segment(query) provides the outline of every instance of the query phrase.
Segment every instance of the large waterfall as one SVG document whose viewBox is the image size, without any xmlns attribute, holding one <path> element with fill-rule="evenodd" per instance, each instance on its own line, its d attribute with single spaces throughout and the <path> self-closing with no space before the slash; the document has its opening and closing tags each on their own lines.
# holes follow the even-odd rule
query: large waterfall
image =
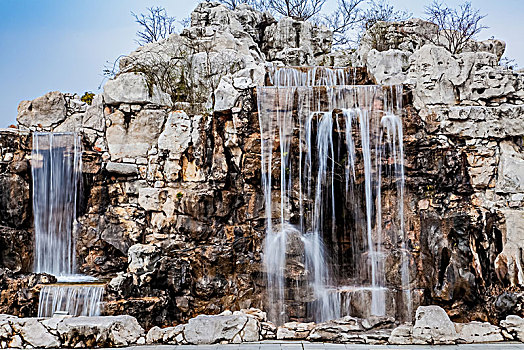
<svg viewBox="0 0 524 350">
<path fill-rule="evenodd" d="M 35 272 L 55 275 L 60 283 L 53 285 L 46 285 L 40 292 L 38 317 L 45 317 L 52 316 L 55 312 L 59 311 L 74 315 L 99 315 L 104 288 L 102 284 L 94 284 L 76 285 L 82 281 L 93 281 L 87 276 L 75 275 L 75 223 L 81 190 L 82 176 L 82 152 L 80 135 L 73 133 L 53 133 L 39 132 L 33 134 L 33 145 L 31 157 L 32 170 L 33 204 L 35 240 L 35 257 L 34 268 Z M 76 282 L 71 285 L 67 282 Z"/>
<path fill-rule="evenodd" d="M 411 314 L 411 295 L 409 287 L 409 256 L 404 227 L 404 166 L 402 121 L 402 86 L 367 86 L 345 85 L 353 82 L 351 69 L 332 69 L 319 67 L 303 68 L 288 67 L 272 69 L 269 81 L 273 86 L 257 87 L 257 93 L 261 140 L 262 166 L 262 184 L 265 198 L 266 234 L 264 250 L 264 264 L 267 276 L 268 309 L 271 320 L 281 324 L 291 317 L 319 321 L 334 319 L 345 315 L 370 316 L 395 316 L 408 319 Z M 386 266 L 398 266 L 398 272 L 391 268 L 386 279 Z"/>
</svg>

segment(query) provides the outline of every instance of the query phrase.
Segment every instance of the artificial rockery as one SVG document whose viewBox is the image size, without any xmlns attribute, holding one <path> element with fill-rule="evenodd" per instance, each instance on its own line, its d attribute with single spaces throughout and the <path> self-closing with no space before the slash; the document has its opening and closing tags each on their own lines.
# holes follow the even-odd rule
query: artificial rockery
<svg viewBox="0 0 524 350">
<path fill-rule="evenodd" d="M 161 41 L 145 45 L 120 60 L 120 71 L 88 105 L 76 95 L 53 92 L 19 105 L 16 128 L 0 130 L 0 315 L 0 343 L 0 347 L 117 346 L 150 343 L 193 344 L 281 339 L 369 343 L 444 343 L 524 340 L 522 242 L 524 235 L 524 75 L 499 65 L 506 44 L 497 40 L 470 43 L 456 56 L 435 43 L 439 27 L 418 19 L 392 23 L 379 22 L 364 34 L 357 51 L 332 50 L 332 34 L 327 28 L 285 17 L 279 20 L 241 4 L 235 11 L 215 3 L 201 3 L 192 14 L 190 27 Z M 35 202 L 38 166 L 47 157 L 35 150 L 35 132 L 74 133 L 81 138 L 81 184 L 74 201 L 74 272 L 97 278 L 103 291 L 102 316 L 74 317 L 57 312 L 52 318 L 37 318 L 44 290 L 57 284 L 57 277 L 35 268 L 35 216 L 41 215 Z M 375 135 L 363 122 L 376 108 L 387 112 L 388 134 Z M 319 225 L 329 260 L 310 247 L 315 240 L 297 228 Z M 336 105 L 349 88 L 351 96 L 379 94 L 353 109 Z M 393 228 L 402 233 L 398 243 L 390 237 L 374 248 L 378 233 Z M 368 287 L 335 292 L 329 283 L 366 282 Z M 280 238 L 285 231 L 285 244 L 268 245 L 266 237 Z M 328 103 L 331 109 L 318 112 L 307 103 L 309 97 L 319 109 Z M 387 311 L 368 310 L 378 300 Z M 301 260 L 307 248 L 318 255 Z M 363 239 L 349 239 L 353 232 L 361 232 Z M 310 117 L 302 124 L 300 116 L 306 110 Z M 360 122 L 359 136 L 350 126 Z M 332 267 L 319 271 L 318 261 Z M 380 182 L 392 172 L 390 183 Z M 341 209 L 350 219 L 340 220 Z M 382 152 L 380 141 L 389 142 Z M 343 193 L 356 194 L 350 201 Z"/>
</svg>

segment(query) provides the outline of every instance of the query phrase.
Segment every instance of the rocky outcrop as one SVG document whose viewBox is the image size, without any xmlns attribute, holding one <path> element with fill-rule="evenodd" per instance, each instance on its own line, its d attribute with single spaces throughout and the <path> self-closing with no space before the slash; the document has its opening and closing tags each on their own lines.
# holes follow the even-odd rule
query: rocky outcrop
<svg viewBox="0 0 524 350">
<path fill-rule="evenodd" d="M 2 348 L 57 348 L 61 347 L 78 348 L 109 347 L 119 347 L 145 343 L 144 331 L 135 319 L 129 316 L 81 317 L 55 317 L 47 319 L 27 318 L 22 318 L 6 315 L 0 315 L 0 344 Z"/>
<path fill-rule="evenodd" d="M 34 100 L 20 103 L 17 129 L 0 130 L 0 266 L 11 270 L 2 276 L 2 312 L 35 316 L 36 283 L 21 273 L 31 270 L 30 131 L 79 131 L 83 138 L 84 196 L 78 212 L 77 253 L 78 271 L 110 280 L 104 312 L 112 315 L 131 314 L 148 328 L 183 323 L 198 315 L 263 306 L 266 299 L 261 256 L 265 228 L 261 186 L 260 141 L 255 86 L 264 84 L 266 68 L 281 64 L 349 63 L 347 52 L 330 52 L 331 34 L 325 28 L 287 18 L 277 21 L 244 5 L 232 11 L 221 4 L 202 2 L 192 14 L 191 27 L 164 40 L 141 47 L 120 61 L 121 71 L 88 106 L 75 95 L 53 92 Z M 262 337 L 372 343 L 395 339 L 399 342 L 477 342 L 480 338 L 499 339 L 496 328 L 468 321 L 487 321 L 495 324 L 508 315 L 521 314 L 523 274 L 522 247 L 524 190 L 523 161 L 524 75 L 497 65 L 505 45 L 497 41 L 477 43 L 477 48 L 454 55 L 424 39 L 439 30 L 426 21 L 414 20 L 377 25 L 380 31 L 367 33 L 357 53 L 359 61 L 379 84 L 404 84 L 405 115 L 403 119 L 406 179 L 405 204 L 407 247 L 414 258 L 410 261 L 412 298 L 416 304 L 440 304 L 449 316 L 439 310 L 421 311 L 418 327 L 401 326 L 390 334 L 381 327 L 369 336 L 363 321 L 348 320 L 309 325 L 306 306 L 311 296 L 300 295 L 288 312 L 295 322 L 278 327 L 263 319 L 256 323 Z M 211 315 L 191 322 L 190 334 L 199 334 L 201 327 L 217 327 L 207 335 L 209 341 L 237 341 L 251 318 L 240 315 L 221 315 L 235 332 L 226 333 Z M 180 325 L 165 332 L 155 328 L 148 338 L 179 344 L 188 341 Z M 394 282 L 399 269 L 392 256 L 386 274 Z M 351 309 L 359 314 L 357 299 L 367 301 L 369 296 L 352 294 Z M 395 290 L 388 294 L 388 312 L 395 307 Z M 168 86 L 156 78 L 167 72 L 172 75 Z M 21 334 L 14 335 L 12 344 L 26 344 Z M 422 315 L 437 313 L 436 324 Z M 305 274 L 303 267 L 296 263 L 294 274 Z M 466 322 L 459 327 L 450 320 Z"/>
</svg>

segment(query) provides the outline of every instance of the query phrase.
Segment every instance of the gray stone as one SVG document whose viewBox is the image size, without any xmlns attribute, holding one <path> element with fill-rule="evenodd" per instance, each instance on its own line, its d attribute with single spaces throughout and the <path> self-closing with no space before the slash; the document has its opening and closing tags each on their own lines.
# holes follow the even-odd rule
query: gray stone
<svg viewBox="0 0 524 350">
<path fill-rule="evenodd" d="M 106 136 L 108 148 L 112 160 L 120 159 L 125 157 L 129 158 L 146 157 L 149 150 L 156 145 L 163 126 L 166 119 L 166 112 L 163 110 L 153 110 L 143 109 L 135 116 L 126 117 L 123 112 L 118 110 L 108 116 L 110 124 L 106 131 Z"/>
<path fill-rule="evenodd" d="M 524 264 L 521 253 L 523 248 L 524 236 L 524 211 L 518 210 L 511 210 L 507 209 L 502 211 L 502 213 L 505 219 L 505 230 L 502 237 L 503 241 L 502 243 L 503 251 L 495 258 L 495 270 L 500 280 L 508 280 L 514 286 L 520 286 L 524 285 Z"/>
<path fill-rule="evenodd" d="M 257 321 L 253 318 L 248 318 L 248 316 L 239 314 L 237 315 L 220 315 L 216 316 L 200 315 L 189 320 L 188 324 L 185 326 L 184 335 L 188 343 L 193 344 L 211 344 L 222 341 L 233 342 L 238 341 L 241 337 L 246 325 L 247 325 L 249 320 Z M 247 337 L 251 337 L 250 331 L 248 331 Z"/>
<path fill-rule="evenodd" d="M 90 336 L 95 337 L 97 346 L 99 347 L 108 346 L 128 346 L 136 343 L 139 338 L 145 335 L 143 330 L 134 317 L 125 315 L 121 316 L 80 317 L 66 318 L 58 325 L 57 329 L 64 346 L 70 347 L 75 346 L 79 333 L 85 337 Z"/>
<path fill-rule="evenodd" d="M 500 328 L 487 322 L 478 322 L 474 321 L 469 323 L 455 323 L 455 327 L 458 334 L 458 342 L 471 343 L 475 343 L 498 342 L 504 340 Z"/>
<path fill-rule="evenodd" d="M 498 174 L 496 186 L 496 191 L 499 193 L 520 193 L 524 192 L 524 153 L 518 149 L 517 145 L 510 141 L 502 141 L 500 144 L 500 151 L 501 151 L 498 170 Z M 524 122 L 524 116 L 522 122 Z M 524 129 L 522 134 L 524 135 Z"/>
<path fill-rule="evenodd" d="M 129 248 L 128 253 L 128 261 L 129 259 L 128 272 L 139 275 L 152 272 L 155 268 L 155 266 L 160 256 L 158 248 L 153 245 L 141 244 L 135 244 Z"/>
<path fill-rule="evenodd" d="M 53 348 L 60 347 L 61 344 L 58 338 L 50 333 L 36 318 L 19 318 L 10 322 L 12 327 L 23 339 L 27 343 L 32 346 L 36 348 Z"/>
<path fill-rule="evenodd" d="M 49 129 L 63 122 L 66 118 L 66 102 L 63 94 L 57 91 L 53 91 L 46 94 L 31 101 L 22 101 L 18 107 L 17 122 L 24 127 L 34 129 L 38 127 Z"/>
<path fill-rule="evenodd" d="M 149 88 L 146 77 L 143 73 L 121 73 L 116 77 L 108 81 L 104 86 L 104 90 L 103 95 L 105 103 L 110 105 L 114 105 L 122 103 L 127 103 L 144 104 L 149 103 L 164 106 L 169 106 L 172 104 L 170 96 L 161 90 L 155 85 Z"/>
<path fill-rule="evenodd" d="M 112 162 L 108 162 L 106 166 L 106 170 L 110 173 L 113 173 L 123 175 L 134 175 L 138 174 L 138 169 L 136 164 L 122 163 Z"/>
<path fill-rule="evenodd" d="M 514 338 L 524 343 L 524 319 L 516 315 L 508 315 L 505 320 L 500 321 L 500 326 Z"/>
<path fill-rule="evenodd" d="M 374 49 L 369 52 L 367 59 L 367 67 L 370 73 L 375 79 L 376 83 L 382 85 L 389 85 L 404 84 L 407 79 L 407 72 L 409 68 L 409 54 L 408 52 L 392 49 L 385 51 L 378 51 Z"/>
<path fill-rule="evenodd" d="M 454 344 L 458 337 L 454 324 L 450 320 L 444 309 L 438 306 L 421 306 L 417 308 L 415 325 L 414 325 L 412 333 L 412 339 L 414 344 Z"/>
<path fill-rule="evenodd" d="M 155 326 L 154 326 L 147 332 L 146 339 L 146 343 L 149 344 L 153 344 L 160 343 L 163 339 L 165 331 L 159 327 Z"/>
<path fill-rule="evenodd" d="M 388 341 L 390 344 L 394 344 L 403 345 L 412 344 L 412 336 L 413 326 L 409 324 L 403 324 L 396 328 L 392 331 Z"/>
<path fill-rule="evenodd" d="M 158 139 L 158 147 L 160 151 L 169 151 L 169 158 L 179 160 L 183 152 L 187 149 L 190 144 L 196 145 L 199 143 L 200 131 L 200 122 L 202 117 L 199 114 L 193 117 L 189 117 L 184 111 L 170 111 L 164 129 Z"/>
</svg>

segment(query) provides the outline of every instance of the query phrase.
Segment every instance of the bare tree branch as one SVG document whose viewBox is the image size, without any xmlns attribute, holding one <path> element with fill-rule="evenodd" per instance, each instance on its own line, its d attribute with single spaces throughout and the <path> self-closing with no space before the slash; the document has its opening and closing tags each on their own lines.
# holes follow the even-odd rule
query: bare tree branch
<svg viewBox="0 0 524 350">
<path fill-rule="evenodd" d="M 428 20 L 439 26 L 439 31 L 435 38 L 427 38 L 435 44 L 444 47 L 453 54 L 461 53 L 480 32 L 487 27 L 480 24 L 480 21 L 487 15 L 481 15 L 479 10 L 473 8 L 470 2 L 465 2 L 454 10 L 441 2 L 435 0 L 431 5 L 427 6 L 425 11 Z"/>
<path fill-rule="evenodd" d="M 364 19 L 362 15 L 362 11 L 359 7 L 365 0 L 338 0 L 338 7 L 332 14 L 324 16 L 322 24 L 323 23 L 333 31 L 333 44 L 341 46 L 347 45 L 352 42 L 349 32 L 355 29 Z"/>
<path fill-rule="evenodd" d="M 138 39 L 135 41 L 140 45 L 142 45 L 160 40 L 166 38 L 175 31 L 175 26 L 176 22 L 175 17 L 168 17 L 166 9 L 156 6 L 158 7 L 147 7 L 148 13 L 138 15 L 132 12 L 131 13 L 137 23 L 141 26 L 141 30 L 136 32 Z"/>
</svg>

